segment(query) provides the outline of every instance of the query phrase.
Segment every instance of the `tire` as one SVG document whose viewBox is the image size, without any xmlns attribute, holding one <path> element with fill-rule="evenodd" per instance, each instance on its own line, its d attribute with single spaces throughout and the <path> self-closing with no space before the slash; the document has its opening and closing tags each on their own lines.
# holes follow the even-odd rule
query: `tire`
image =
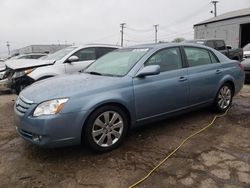
<svg viewBox="0 0 250 188">
<path fill-rule="evenodd" d="M 233 95 L 233 90 L 231 85 L 227 83 L 226 83 L 222 85 L 218 91 L 214 102 L 214 107 L 217 112 L 224 112 L 231 106 Z"/>
<path fill-rule="evenodd" d="M 124 112 L 123 110 L 116 106 L 103 106 L 98 109 L 91 114 L 87 121 L 83 130 L 82 136 L 85 143 L 91 150 L 101 153 L 110 151 L 118 147 L 122 142 L 123 141 L 128 129 L 128 120 L 127 116 Z"/>
</svg>

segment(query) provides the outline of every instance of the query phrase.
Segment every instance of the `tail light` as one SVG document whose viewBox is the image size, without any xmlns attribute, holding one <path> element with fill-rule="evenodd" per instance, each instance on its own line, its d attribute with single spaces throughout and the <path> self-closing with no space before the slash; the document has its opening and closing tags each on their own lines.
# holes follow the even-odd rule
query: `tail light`
<svg viewBox="0 0 250 188">
<path fill-rule="evenodd" d="M 244 71 L 244 65 L 240 63 L 239 66 L 242 71 Z"/>
</svg>

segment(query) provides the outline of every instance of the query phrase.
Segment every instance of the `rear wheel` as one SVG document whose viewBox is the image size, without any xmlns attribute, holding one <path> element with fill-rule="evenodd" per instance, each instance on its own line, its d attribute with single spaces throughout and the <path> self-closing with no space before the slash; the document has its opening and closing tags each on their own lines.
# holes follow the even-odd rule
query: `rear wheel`
<svg viewBox="0 0 250 188">
<path fill-rule="evenodd" d="M 221 112 L 225 112 L 230 106 L 232 102 L 233 94 L 233 90 L 231 85 L 227 83 L 225 84 L 223 84 L 219 90 L 216 96 L 215 103 L 214 101 L 214 106 L 216 110 L 216 111 Z"/>
<path fill-rule="evenodd" d="M 128 122 L 126 114 L 119 107 L 113 106 L 105 106 L 98 109 L 90 115 L 90 116 L 84 129 L 83 135 L 85 142 L 90 148 L 91 149 L 97 152 L 106 152 L 112 150 L 116 148 L 120 145 L 126 134 L 128 126 Z"/>
</svg>

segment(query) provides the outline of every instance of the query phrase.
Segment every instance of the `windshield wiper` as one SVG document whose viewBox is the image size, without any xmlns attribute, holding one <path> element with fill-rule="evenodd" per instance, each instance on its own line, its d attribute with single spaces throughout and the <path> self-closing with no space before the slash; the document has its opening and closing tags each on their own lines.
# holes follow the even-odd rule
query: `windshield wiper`
<svg viewBox="0 0 250 188">
<path fill-rule="evenodd" d="M 96 75 L 103 75 L 101 73 L 93 71 L 89 71 L 91 72 L 83 72 L 86 73 Z"/>
</svg>

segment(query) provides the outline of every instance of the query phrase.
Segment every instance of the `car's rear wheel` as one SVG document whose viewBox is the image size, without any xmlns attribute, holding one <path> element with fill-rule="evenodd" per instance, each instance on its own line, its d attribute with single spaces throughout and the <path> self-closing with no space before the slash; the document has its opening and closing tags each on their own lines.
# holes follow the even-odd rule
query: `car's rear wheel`
<svg viewBox="0 0 250 188">
<path fill-rule="evenodd" d="M 214 106 L 216 110 L 216 111 L 221 112 L 225 112 L 230 106 L 232 102 L 233 94 L 233 90 L 231 85 L 227 83 L 226 83 L 222 85 L 219 90 L 216 96 L 215 103 L 214 101 Z"/>
<path fill-rule="evenodd" d="M 90 148 L 91 149 L 97 152 L 106 152 L 114 149 L 118 147 L 121 143 L 124 138 L 127 131 L 128 126 L 128 122 L 127 117 L 123 110 L 122 111 L 119 107 L 113 106 L 103 106 L 92 113 L 88 119 L 87 123 L 85 126 L 83 134 L 85 142 Z"/>
</svg>

